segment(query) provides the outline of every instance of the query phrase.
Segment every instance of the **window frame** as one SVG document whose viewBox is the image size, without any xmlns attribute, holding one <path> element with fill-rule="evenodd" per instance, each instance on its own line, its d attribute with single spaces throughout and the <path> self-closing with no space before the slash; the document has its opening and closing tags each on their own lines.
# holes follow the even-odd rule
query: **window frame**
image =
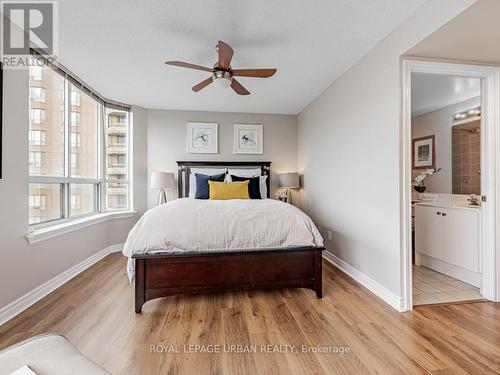
<svg viewBox="0 0 500 375">
<path fill-rule="evenodd" d="M 127 112 L 126 135 L 126 169 L 127 179 L 119 181 L 127 186 L 127 204 L 124 208 L 107 209 L 107 202 L 106 187 L 108 183 L 106 171 L 106 140 L 107 109 L 106 104 L 89 95 L 63 75 L 49 66 L 45 66 L 41 68 L 43 77 L 43 69 L 52 69 L 53 73 L 60 74 L 64 79 L 64 147 L 64 176 L 28 175 L 28 184 L 52 184 L 59 185 L 60 189 L 61 218 L 54 219 L 41 222 L 34 222 L 29 225 L 30 230 L 42 229 L 61 224 L 88 218 L 97 217 L 103 214 L 127 212 L 132 210 L 131 171 L 131 140 L 132 118 L 130 110 L 120 109 L 120 111 Z M 71 177 L 73 149 L 80 146 L 73 146 L 71 136 L 74 132 L 72 118 L 73 114 L 72 92 L 78 92 L 81 106 L 81 95 L 86 95 L 97 103 L 97 120 L 96 138 L 97 145 L 96 154 L 96 178 L 89 178 Z M 71 210 L 71 184 L 93 185 L 93 203 L 94 207 L 92 211 L 84 214 L 72 215 Z M 81 126 L 81 114 L 79 114 L 80 122 L 76 125 Z M 30 150 L 30 153 L 39 151 Z M 38 125 L 37 121 L 32 124 Z M 73 88 L 79 91 L 72 91 Z"/>
</svg>

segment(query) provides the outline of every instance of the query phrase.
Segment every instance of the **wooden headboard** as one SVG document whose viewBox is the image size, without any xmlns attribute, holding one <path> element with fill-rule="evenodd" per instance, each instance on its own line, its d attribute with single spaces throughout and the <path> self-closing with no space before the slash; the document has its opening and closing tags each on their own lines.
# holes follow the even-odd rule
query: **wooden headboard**
<svg viewBox="0 0 500 375">
<path fill-rule="evenodd" d="M 229 162 L 219 161 L 177 161 L 178 167 L 178 194 L 179 198 L 188 197 L 189 195 L 189 187 L 191 171 L 191 168 L 238 168 L 245 169 L 260 168 L 263 176 L 268 176 L 266 181 L 267 187 L 267 197 L 270 198 L 270 188 L 271 170 L 270 168 L 271 162 L 265 161 L 250 162 L 246 161 L 239 162 L 233 161 Z"/>
</svg>

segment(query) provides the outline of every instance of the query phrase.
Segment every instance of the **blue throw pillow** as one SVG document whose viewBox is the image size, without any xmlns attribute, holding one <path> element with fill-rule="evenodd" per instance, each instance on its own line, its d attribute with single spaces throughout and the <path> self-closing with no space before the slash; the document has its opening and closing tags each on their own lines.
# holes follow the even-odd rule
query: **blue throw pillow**
<svg viewBox="0 0 500 375">
<path fill-rule="evenodd" d="M 196 188 L 195 199 L 209 199 L 209 187 L 208 180 L 222 182 L 225 180 L 225 173 L 211 176 L 202 174 L 195 173 L 196 184 Z"/>
<path fill-rule="evenodd" d="M 249 195 L 250 199 L 262 199 L 260 191 L 260 177 L 240 177 L 232 175 L 231 176 L 231 180 L 235 182 L 245 181 L 249 180 L 248 190 L 249 188 Z"/>
</svg>

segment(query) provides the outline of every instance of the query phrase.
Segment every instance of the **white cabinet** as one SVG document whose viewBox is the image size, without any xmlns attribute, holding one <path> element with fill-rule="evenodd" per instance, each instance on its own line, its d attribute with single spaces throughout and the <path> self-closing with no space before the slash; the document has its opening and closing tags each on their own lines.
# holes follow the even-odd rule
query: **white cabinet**
<svg viewBox="0 0 500 375">
<path fill-rule="evenodd" d="M 415 205 L 415 250 L 418 262 L 436 270 L 467 282 L 471 282 L 471 278 L 477 280 L 476 274 L 480 273 L 480 209 L 466 209 L 446 207 Z M 462 273 L 467 275 L 461 277 Z"/>
<path fill-rule="evenodd" d="M 435 207 L 429 207 L 415 206 L 415 236 L 416 252 L 435 257 L 442 257 L 442 238 L 443 231 L 441 227 L 442 219 L 442 211 L 434 208 Z"/>
</svg>

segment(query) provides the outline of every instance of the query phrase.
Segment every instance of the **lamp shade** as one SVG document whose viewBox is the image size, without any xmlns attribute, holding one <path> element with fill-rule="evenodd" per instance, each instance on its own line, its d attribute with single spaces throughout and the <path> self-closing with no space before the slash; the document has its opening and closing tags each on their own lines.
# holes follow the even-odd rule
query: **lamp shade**
<svg viewBox="0 0 500 375">
<path fill-rule="evenodd" d="M 285 173 L 279 174 L 279 183 L 280 187 L 285 188 L 300 188 L 300 182 L 298 173 L 292 172 L 294 173 Z"/>
<path fill-rule="evenodd" d="M 153 188 L 162 188 L 166 189 L 173 188 L 175 187 L 174 173 L 161 172 L 153 172 L 151 175 L 150 187 Z"/>
</svg>

